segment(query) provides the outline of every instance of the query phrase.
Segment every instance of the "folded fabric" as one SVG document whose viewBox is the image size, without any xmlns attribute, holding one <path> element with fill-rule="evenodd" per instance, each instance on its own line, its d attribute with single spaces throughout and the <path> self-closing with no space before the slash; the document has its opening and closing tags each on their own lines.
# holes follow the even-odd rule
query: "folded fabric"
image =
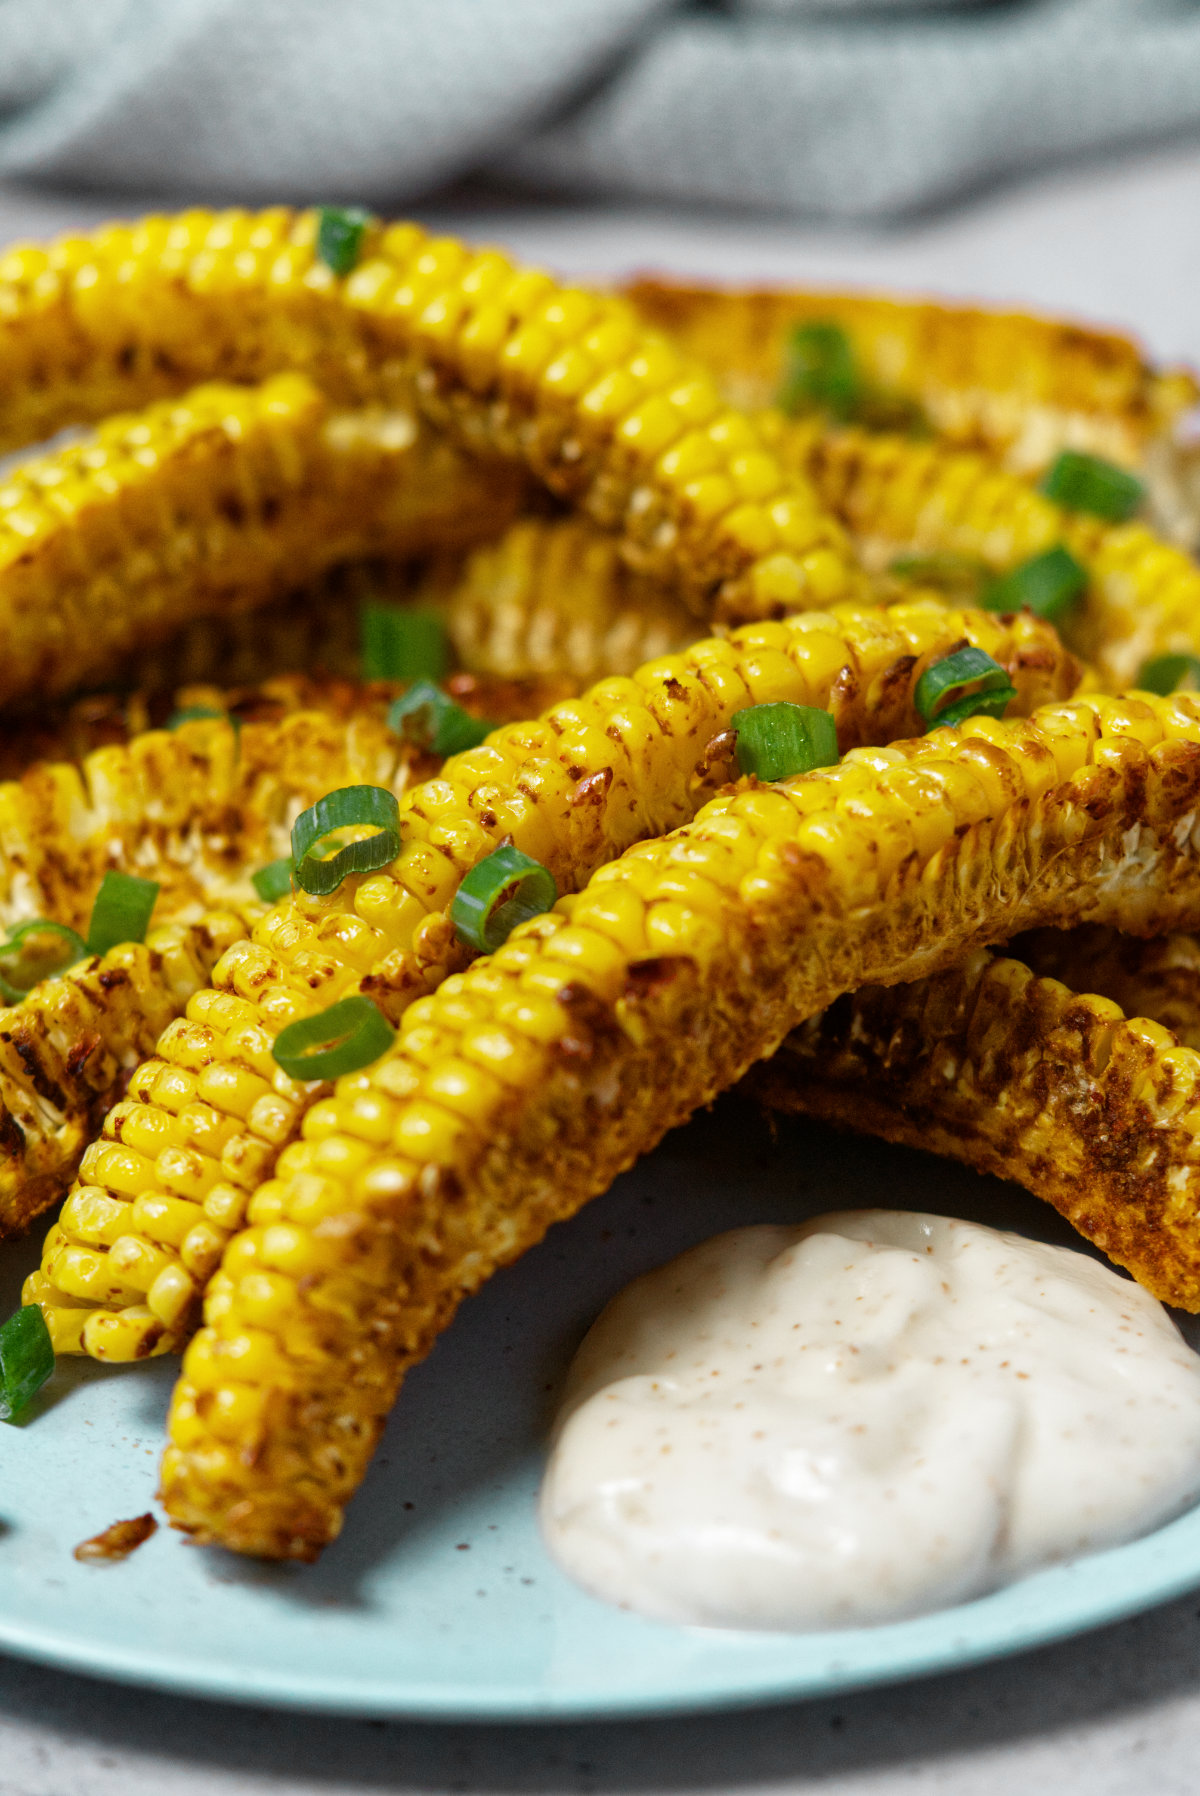
<svg viewBox="0 0 1200 1796">
<path fill-rule="evenodd" d="M 961 0 L 931 11 L 910 0 L 737 0 L 723 7 L 672 0 L 301 0 L 0 0 L 0 174 L 117 190 L 261 202 L 268 198 L 355 200 L 395 209 L 454 179 L 487 175 L 546 191 L 752 205 L 822 216 L 880 217 L 931 204 L 988 181 L 1089 151 L 1200 129 L 1200 6 L 1196 0 Z"/>
</svg>

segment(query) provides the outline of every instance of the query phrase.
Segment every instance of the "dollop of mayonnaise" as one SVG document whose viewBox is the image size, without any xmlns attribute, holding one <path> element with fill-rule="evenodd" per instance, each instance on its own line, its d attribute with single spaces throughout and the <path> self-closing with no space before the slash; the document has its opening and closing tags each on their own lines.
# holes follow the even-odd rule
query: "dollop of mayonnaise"
<svg viewBox="0 0 1200 1796">
<path fill-rule="evenodd" d="M 540 1501 L 543 1532 L 558 1563 L 592 1593 L 665 1621 L 741 1628 L 814 1629 L 885 1622 L 965 1600 L 1049 1562 L 1134 1538 L 1180 1511 L 1200 1496 L 1200 1363 L 1160 1304 L 1133 1283 L 1079 1253 L 939 1216 L 865 1210 L 824 1216 L 797 1228 L 758 1226 L 721 1235 L 635 1282 L 609 1304 L 583 1342 L 572 1368 Z"/>
</svg>

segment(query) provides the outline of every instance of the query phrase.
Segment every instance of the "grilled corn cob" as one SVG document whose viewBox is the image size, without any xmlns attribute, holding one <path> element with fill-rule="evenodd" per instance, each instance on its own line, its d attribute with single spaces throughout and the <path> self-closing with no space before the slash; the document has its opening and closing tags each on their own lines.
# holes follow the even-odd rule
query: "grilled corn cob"
<svg viewBox="0 0 1200 1796">
<path fill-rule="evenodd" d="M 342 1078 L 250 1201 L 247 1227 L 227 1245 L 173 1400 L 161 1489 L 173 1521 L 203 1540 L 270 1557 L 310 1558 L 339 1531 L 343 1506 L 360 1482 L 405 1368 L 424 1354 L 463 1298 L 761 1058 L 800 1022 L 864 981 L 911 981 L 1023 926 L 1100 919 L 1143 930 L 1200 920 L 1200 703 L 1179 700 L 1095 700 L 1042 709 L 1027 723 L 976 719 L 923 740 L 852 752 L 840 765 L 773 786 L 727 790 L 675 834 L 638 845 L 596 873 L 584 892 L 517 930 L 502 948 L 409 1009 L 394 1047 L 369 1070 Z"/>
<path fill-rule="evenodd" d="M 870 295 L 801 291 L 722 291 L 641 279 L 625 290 L 641 316 L 717 372 L 730 401 L 751 410 L 773 405 L 783 380 L 788 335 L 798 326 L 817 321 L 835 321 L 846 333 L 865 376 L 881 390 L 914 399 L 941 437 L 954 444 L 984 449 L 1016 472 L 1038 472 L 1065 446 L 1078 447 L 1135 467 L 1153 443 L 1169 436 L 1181 414 L 1200 397 L 1193 376 L 1184 370 L 1155 371 L 1130 338 L 1046 317 Z"/>
<path fill-rule="evenodd" d="M 1063 542 L 1089 571 L 1088 592 L 1063 627 L 1068 639 L 1114 690 L 1132 685 L 1145 659 L 1171 650 L 1195 651 L 1200 644 L 1200 573 L 1190 556 L 1158 539 L 1143 523 L 1107 524 L 1094 516 L 1065 512 L 1019 477 L 997 468 L 984 457 L 894 435 L 874 435 L 858 430 L 824 431 L 813 425 L 780 423 L 772 427 L 784 457 L 794 457 L 814 483 L 823 501 L 854 533 L 867 565 L 882 570 L 899 551 L 948 552 L 976 558 L 999 572 Z"/>
<path fill-rule="evenodd" d="M 473 551 L 464 564 L 430 580 L 427 597 L 440 603 L 455 651 L 464 668 L 510 676 L 561 674 L 581 683 L 616 674 L 632 674 L 642 663 L 687 646 L 701 634 L 697 621 L 663 582 L 633 572 L 622 559 L 616 539 L 582 519 L 549 520 L 528 517 L 515 523 L 498 541 Z"/>
<path fill-rule="evenodd" d="M 340 279 L 316 257 L 317 215 L 282 210 L 154 218 L 48 247 L 13 250 L 0 264 L 0 438 L 18 442 L 111 409 L 118 388 L 126 400 L 206 377 L 256 380 L 283 367 L 309 374 L 337 404 L 417 405 L 467 446 L 516 459 L 611 530 L 653 570 L 680 575 L 685 595 L 700 614 L 756 616 L 858 596 L 866 591 L 839 529 L 823 516 L 801 477 L 780 467 L 751 420 L 725 406 L 708 371 L 642 325 L 626 300 L 563 287 L 541 272 L 516 268 L 496 251 L 476 252 L 407 224 L 369 227 L 355 271 Z"/>
<path fill-rule="evenodd" d="M 230 1231 L 241 1225 L 246 1201 L 321 1090 L 287 1079 L 270 1057 L 271 1042 L 283 1025 L 363 989 L 395 1017 L 466 959 L 447 913 L 463 874 L 505 837 L 549 867 L 561 890 L 577 889 L 600 863 L 684 820 L 735 770 L 729 717 L 744 705 L 783 699 L 832 708 L 842 747 L 912 733 L 921 726 L 912 709 L 912 691 L 925 666 L 969 639 L 1010 667 L 1020 703 L 1070 691 L 1075 669 L 1048 628 L 1025 616 L 1010 622 L 929 604 L 760 624 L 646 666 L 633 680 L 609 680 L 536 722 L 495 731 L 483 747 L 447 761 L 441 777 L 407 793 L 400 804 L 404 848 L 392 868 L 351 881 L 323 901 L 297 894 L 274 908 L 216 969 L 212 990 L 199 995 L 129 1084 L 129 1101 L 113 1110 L 101 1141 L 89 1150 L 42 1270 L 51 1285 L 97 1305 L 91 1318 L 58 1315 L 44 1285 L 36 1288 L 59 1346 L 114 1360 L 172 1349 L 192 1327 L 200 1292 Z M 202 1106 L 215 1134 L 196 1140 L 176 1117 L 181 1105 Z M 96 1240 L 78 1220 L 104 1198 L 105 1234 Z M 67 1250 L 87 1249 L 87 1280 L 76 1278 Z"/>
<path fill-rule="evenodd" d="M 910 985 L 872 987 L 850 994 L 791 1034 L 777 1055 L 751 1074 L 746 1087 L 773 1108 L 803 1112 L 940 1154 L 1019 1182 L 1060 1211 L 1084 1235 L 1164 1302 L 1200 1311 L 1200 1056 L 1159 1023 L 1124 1011 L 1106 996 L 1083 995 L 1013 959 L 978 951 L 953 969 Z"/>
<path fill-rule="evenodd" d="M 1069 930 L 1041 930 L 1015 939 L 1006 952 L 1023 962 L 1042 978 L 1057 980 L 1076 991 L 1097 994 L 1118 1004 L 1127 1016 L 1148 1019 L 1167 1028 L 1188 1048 L 1200 1049 L 1200 939 L 1180 932 L 1145 941 L 1096 926 Z"/>
</svg>

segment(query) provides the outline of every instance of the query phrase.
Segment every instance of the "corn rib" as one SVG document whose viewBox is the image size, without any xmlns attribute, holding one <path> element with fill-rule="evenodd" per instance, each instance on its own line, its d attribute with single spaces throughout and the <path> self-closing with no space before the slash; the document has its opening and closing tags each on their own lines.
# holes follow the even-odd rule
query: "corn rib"
<svg viewBox="0 0 1200 1796">
<path fill-rule="evenodd" d="M 193 212 L 9 253 L 0 266 L 0 439 L 19 442 L 112 408 L 115 387 L 133 400 L 202 378 L 258 380 L 284 367 L 307 374 L 339 405 L 417 406 L 468 448 L 514 459 L 623 540 L 652 571 L 676 574 L 697 613 L 754 617 L 861 596 L 867 591 L 837 526 L 823 516 L 800 475 L 783 470 L 751 420 L 722 402 L 712 375 L 641 324 L 626 300 L 561 286 L 539 271 L 519 269 L 496 251 L 476 252 L 407 224 L 369 227 L 358 267 L 342 280 L 315 257 L 316 215 L 279 209 L 258 214 Z M 22 375 L 33 362 L 44 369 L 39 384 Z"/>
<path fill-rule="evenodd" d="M 1040 977 L 1058 981 L 1076 991 L 1097 994 L 1118 1004 L 1126 1016 L 1146 1018 L 1167 1028 L 1188 1048 L 1200 1049 L 1200 941 L 1193 935 L 1177 933 L 1145 940 L 1095 926 L 1069 930 L 1040 930 L 1018 938 L 1008 946 L 1008 954 L 1029 966 Z"/>
<path fill-rule="evenodd" d="M 391 868 L 346 883 L 328 900 L 298 894 L 275 907 L 215 969 L 212 990 L 199 994 L 130 1082 L 128 1103 L 118 1106 L 80 1166 L 80 1189 L 126 1205 L 127 1226 L 107 1228 L 104 1240 L 74 1239 L 74 1197 L 42 1269 L 50 1284 L 96 1307 L 91 1319 L 70 1321 L 82 1350 L 104 1359 L 141 1357 L 147 1332 L 160 1352 L 178 1344 L 194 1324 L 200 1293 L 230 1231 L 240 1226 L 248 1198 L 321 1090 L 289 1080 L 271 1059 L 271 1042 L 283 1026 L 361 989 L 394 1017 L 468 959 L 449 922 L 448 909 L 464 873 L 506 837 L 549 868 L 562 891 L 578 890 L 594 869 L 640 838 L 653 837 L 690 817 L 735 768 L 729 718 L 745 705 L 782 699 L 832 708 L 843 747 L 913 734 L 912 693 L 924 666 L 970 639 L 1009 667 L 1022 705 L 1071 691 L 1076 668 L 1047 627 L 1025 616 L 1011 621 L 921 604 L 757 625 L 646 666 L 633 680 L 610 680 L 534 722 L 495 731 L 482 748 L 450 759 L 438 776 L 401 799 L 402 852 Z M 221 1121 L 217 1147 L 193 1140 L 175 1115 L 186 1102 Z M 88 1279 L 76 1278 L 63 1256 L 70 1245 L 89 1249 Z M 150 1199 L 165 1206 L 170 1228 L 156 1231 Z M 68 1338 L 40 1286 L 52 1332 Z"/>
<path fill-rule="evenodd" d="M 1136 467 L 1152 442 L 1169 435 L 1180 416 L 1198 397 L 1194 376 L 1183 370 L 1158 371 L 1147 363 L 1139 346 L 1125 336 L 1040 316 L 865 294 L 782 290 L 726 291 L 641 279 L 625 290 L 641 316 L 718 373 L 729 400 L 752 411 L 772 405 L 783 380 L 788 335 L 798 326 L 817 321 L 834 321 L 847 333 L 864 374 L 878 389 L 914 399 L 944 440 L 966 448 L 979 447 L 1017 473 L 1038 472 L 1064 447 L 1076 447 Z"/>
<path fill-rule="evenodd" d="M 1200 1311 L 1200 1229 L 1195 1222 L 1200 1185 L 1200 1056 L 1153 1019 L 1127 1015 L 1109 997 L 1081 994 L 1011 958 L 979 951 L 958 966 L 912 985 L 866 988 L 845 997 L 791 1034 L 776 1057 L 751 1073 L 745 1088 L 772 1108 L 800 1112 L 938 1153 L 1019 1183 L 1060 1211 L 1080 1232 L 1164 1302 Z"/>
<path fill-rule="evenodd" d="M 1167 652 L 1194 652 L 1200 644 L 1200 569 L 1186 552 L 1162 541 L 1143 523 L 1107 524 L 1096 517 L 1063 511 L 1020 477 L 998 468 L 984 457 L 894 435 L 875 435 L 856 429 L 825 431 L 811 424 L 780 423 L 773 428 L 781 454 L 801 466 L 830 510 L 852 531 L 867 565 L 881 571 L 899 551 L 946 552 L 975 557 L 1001 572 L 1061 542 L 1081 561 L 1090 576 L 1087 594 L 1063 625 L 1070 643 L 1115 691 L 1133 685 L 1145 659 Z"/>
<path fill-rule="evenodd" d="M 33 915 L 49 916 L 85 932 L 95 892 L 108 868 L 135 871 L 160 883 L 155 931 L 147 947 L 129 945 L 42 983 L 17 1008 L 0 1012 L 0 1236 L 21 1228 L 62 1193 L 78 1169 L 80 1155 L 137 1064 L 151 1054 L 162 1031 L 207 984 L 218 961 L 264 912 L 249 880 L 252 869 L 289 853 L 291 823 L 299 812 L 333 788 L 356 783 L 384 784 L 396 793 L 437 768 L 437 759 L 392 735 L 385 723 L 387 692 L 338 681 L 280 680 L 243 694 L 214 691 L 179 695 L 214 702 L 240 723 L 195 718 L 170 731 L 151 730 L 94 751 L 80 765 L 44 763 L 0 790 L 0 924 L 7 926 Z M 475 679 L 469 701 L 502 715 L 527 697 L 527 690 Z"/>
<path fill-rule="evenodd" d="M 393 1050 L 308 1112 L 302 1135 L 251 1199 L 247 1228 L 227 1246 L 173 1401 L 161 1489 L 173 1521 L 203 1540 L 270 1557 L 310 1558 L 337 1533 L 407 1365 L 423 1355 L 467 1294 L 763 1057 L 800 1021 L 864 981 L 910 981 L 1022 927 L 1081 918 L 1149 929 L 1200 918 L 1200 857 L 1195 842 L 1200 786 L 1200 706 L 1191 701 L 1094 700 L 1041 710 L 1028 723 L 975 720 L 920 741 L 852 752 L 840 766 L 767 788 L 752 785 L 720 794 L 688 825 L 600 869 L 583 893 L 516 931 L 505 946 L 410 1009 Z"/>
<path fill-rule="evenodd" d="M 632 571 L 621 557 L 618 540 L 580 518 L 559 519 L 521 518 L 497 541 L 472 551 L 463 564 L 434 576 L 417 600 L 439 604 L 459 661 L 465 669 L 513 677 L 561 675 L 581 684 L 611 675 L 630 675 L 644 662 L 683 649 L 702 634 L 696 618 L 664 583 Z"/>
<path fill-rule="evenodd" d="M 0 700 L 60 693 L 121 670 L 132 649 L 144 650 L 191 618 L 252 607 L 294 587 L 338 560 L 374 552 L 413 553 L 489 530 L 510 516 L 521 490 L 510 473 L 487 475 L 418 429 L 411 415 L 333 414 L 308 380 L 283 374 L 257 389 L 212 385 L 144 412 L 110 419 L 85 439 L 11 469 L 0 486 L 0 607 L 6 651 L 0 673 Z"/>
</svg>

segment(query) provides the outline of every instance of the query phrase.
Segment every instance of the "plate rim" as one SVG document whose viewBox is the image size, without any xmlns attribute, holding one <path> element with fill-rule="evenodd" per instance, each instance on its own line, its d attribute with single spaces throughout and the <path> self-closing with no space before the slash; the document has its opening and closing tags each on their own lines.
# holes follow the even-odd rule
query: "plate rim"
<svg viewBox="0 0 1200 1796">
<path fill-rule="evenodd" d="M 878 1627 L 823 1634 L 778 1634 L 782 1642 L 830 1640 L 832 1664 L 805 1672 L 783 1662 L 774 1677 L 757 1661 L 740 1676 L 734 1666 L 722 1671 L 720 1688 L 654 1688 L 616 1693 L 556 1692 L 553 1685 L 497 1688 L 442 1680 L 429 1686 L 383 1679 L 368 1683 L 316 1674 L 221 1666 L 179 1654 L 133 1650 L 0 1618 L 0 1652 L 53 1669 L 178 1697 L 353 1718 L 472 1724 L 516 1724 L 643 1719 L 776 1706 L 941 1675 L 1025 1653 L 1133 1617 L 1200 1588 L 1200 1550 L 1183 1566 L 1164 1551 L 1158 1576 L 1141 1583 L 1125 1576 L 1143 1556 L 1158 1557 L 1166 1537 L 1183 1524 L 1200 1527 L 1200 1504 L 1134 1541 L 1053 1565 L 970 1602 Z M 856 1666 L 837 1666 L 834 1642 L 874 1635 L 882 1638 L 931 1621 L 943 1624 L 940 1641 L 895 1660 L 883 1653 Z M 1022 1622 L 1001 1610 L 990 1626 L 985 1612 L 995 1600 L 1057 1574 L 1069 1577 L 1060 1600 Z M 770 1636 L 745 1631 L 686 1628 L 689 1635 L 762 1640 Z M 1116 1569 L 1121 1582 L 1116 1590 L 1101 1576 L 1074 1577 L 1082 1567 Z M 658 1623 L 671 1635 L 681 1629 Z"/>
</svg>

